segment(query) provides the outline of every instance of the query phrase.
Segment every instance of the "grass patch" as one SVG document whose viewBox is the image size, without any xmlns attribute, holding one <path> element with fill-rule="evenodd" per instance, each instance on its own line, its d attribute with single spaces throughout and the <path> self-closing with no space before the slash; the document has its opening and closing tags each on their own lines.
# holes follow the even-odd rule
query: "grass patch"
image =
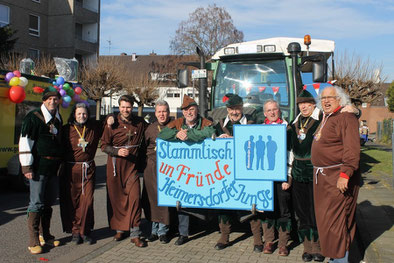
<svg viewBox="0 0 394 263">
<path fill-rule="evenodd" d="M 388 175 L 392 175 L 393 170 L 392 167 L 392 153 L 391 149 L 386 148 L 382 148 L 371 146 L 363 146 L 362 149 L 360 159 L 360 167 L 362 173 L 367 172 L 375 173 L 378 171 L 384 172 Z"/>
</svg>

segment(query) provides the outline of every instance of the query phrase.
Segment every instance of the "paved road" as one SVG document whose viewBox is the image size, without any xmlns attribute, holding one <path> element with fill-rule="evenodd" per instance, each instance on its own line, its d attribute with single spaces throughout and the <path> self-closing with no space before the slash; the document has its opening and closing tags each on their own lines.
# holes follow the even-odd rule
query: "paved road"
<svg viewBox="0 0 394 263">
<path fill-rule="evenodd" d="M 70 262 L 86 255 L 112 241 L 112 233 L 107 227 L 105 181 L 105 170 L 106 156 L 102 154 L 98 154 L 96 158 L 97 170 L 97 177 L 94 207 L 95 211 L 95 228 L 93 235 L 98 238 L 97 243 L 91 246 L 85 245 L 76 246 L 69 243 L 70 239 L 70 234 L 63 233 L 60 218 L 59 205 L 55 205 L 53 214 L 51 231 L 64 245 L 53 249 L 45 248 L 45 253 L 38 255 L 30 255 L 27 249 L 28 241 L 28 234 L 26 220 L 26 211 L 28 203 L 28 193 L 16 192 L 10 188 L 8 180 L 1 179 L 0 184 L 0 256 L 0 262 L 33 262 L 42 261 L 43 258 L 53 262 Z"/>
</svg>

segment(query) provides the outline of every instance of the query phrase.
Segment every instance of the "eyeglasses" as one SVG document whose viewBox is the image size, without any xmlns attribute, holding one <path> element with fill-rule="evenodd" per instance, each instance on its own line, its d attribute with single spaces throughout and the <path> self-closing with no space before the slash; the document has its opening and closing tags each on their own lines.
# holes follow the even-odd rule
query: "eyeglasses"
<svg viewBox="0 0 394 263">
<path fill-rule="evenodd" d="M 326 100 L 332 101 L 338 98 L 338 96 L 325 96 L 320 98 L 321 101 Z"/>
</svg>

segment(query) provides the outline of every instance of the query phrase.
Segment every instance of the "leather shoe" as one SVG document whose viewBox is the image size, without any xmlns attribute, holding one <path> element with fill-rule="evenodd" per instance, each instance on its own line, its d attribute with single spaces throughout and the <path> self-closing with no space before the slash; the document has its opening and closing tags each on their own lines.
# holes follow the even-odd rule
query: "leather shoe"
<svg viewBox="0 0 394 263">
<path fill-rule="evenodd" d="M 151 234 L 147 239 L 148 242 L 153 242 L 157 240 L 158 240 L 158 236 L 155 234 Z"/>
<path fill-rule="evenodd" d="M 313 260 L 317 262 L 323 262 L 325 258 L 323 255 L 316 253 L 317 254 L 313 254 Z"/>
<path fill-rule="evenodd" d="M 214 248 L 217 250 L 221 250 L 227 247 L 227 244 L 219 243 L 217 243 Z"/>
<path fill-rule="evenodd" d="M 134 246 L 141 247 L 146 247 L 147 245 L 146 241 L 143 240 L 139 237 L 134 237 L 136 238 L 131 238 L 131 243 L 133 243 L 136 245 Z"/>
<path fill-rule="evenodd" d="M 257 253 L 261 253 L 263 250 L 263 245 L 254 245 L 254 247 L 253 251 Z"/>
<path fill-rule="evenodd" d="M 125 237 L 125 236 L 124 232 L 117 232 L 114 236 L 113 240 L 116 241 L 120 241 L 124 239 Z"/>
<path fill-rule="evenodd" d="M 159 239 L 162 244 L 165 244 L 169 243 L 170 239 L 166 234 L 162 235 L 161 236 L 160 234 Z"/>
<path fill-rule="evenodd" d="M 312 261 L 313 257 L 313 255 L 306 252 L 305 251 L 302 255 L 302 259 L 304 262 L 308 262 Z"/>
<path fill-rule="evenodd" d="M 266 242 L 264 245 L 263 253 L 266 254 L 272 254 L 273 252 L 273 247 L 274 243 L 270 242 Z"/>
<path fill-rule="evenodd" d="M 281 247 L 279 249 L 279 253 L 278 251 L 279 256 L 287 256 L 289 255 L 289 251 L 286 246 Z"/>
<path fill-rule="evenodd" d="M 181 234 L 177 240 L 176 239 L 175 245 L 179 245 L 178 246 L 182 245 L 188 241 L 188 237 L 187 236 L 183 236 Z"/>
</svg>

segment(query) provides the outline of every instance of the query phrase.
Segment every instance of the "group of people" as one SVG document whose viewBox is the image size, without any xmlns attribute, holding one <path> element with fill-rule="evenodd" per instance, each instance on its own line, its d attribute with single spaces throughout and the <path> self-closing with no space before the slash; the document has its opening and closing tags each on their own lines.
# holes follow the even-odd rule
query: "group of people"
<svg viewBox="0 0 394 263">
<path fill-rule="evenodd" d="M 249 219 L 254 245 L 254 251 L 269 254 L 274 252 L 275 231 L 278 236 L 278 254 L 286 257 L 289 253 L 287 245 L 290 238 L 294 213 L 298 220 L 298 235 L 304 247 L 302 258 L 305 262 L 314 260 L 320 262 L 329 257 L 335 262 L 347 262 L 349 248 L 355 233 L 355 211 L 360 178 L 359 167 L 358 110 L 351 107 L 349 99 L 341 89 L 335 86 L 324 89 L 317 101 L 304 89 L 296 99 L 300 114 L 289 124 L 281 116 L 280 105 L 274 100 L 267 100 L 263 107 L 264 118 L 243 114 L 243 99 L 236 94 L 226 94 L 227 117 L 214 122 L 200 116 L 197 103 L 191 98 L 185 95 L 181 106 L 183 117 L 171 121 L 169 104 L 164 101 L 157 101 L 155 107 L 156 121 L 148 125 L 142 118 L 132 115 L 133 97 L 126 95 L 119 97 L 119 112 L 117 116 L 110 115 L 102 122 L 90 120 L 88 108 L 83 104 L 76 104 L 66 125 L 62 127 L 62 120 L 58 110 L 60 95 L 56 92 L 44 90 L 42 108 L 30 112 L 23 121 L 19 146 L 21 163 L 23 172 L 30 182 L 30 200 L 28 208 L 29 249 L 32 254 L 41 253 L 43 244 L 55 246 L 60 244 L 49 232 L 52 207 L 57 197 L 58 182 L 60 178 L 60 201 L 63 230 L 72 234 L 72 242 L 93 244 L 94 240 L 90 234 L 94 226 L 93 199 L 95 176 L 94 158 L 100 139 L 102 151 L 108 154 L 107 169 L 107 205 L 110 228 L 115 230 L 114 241 L 121 241 L 129 235 L 134 246 L 143 247 L 156 240 L 169 244 L 171 219 L 169 207 L 158 207 L 157 197 L 156 139 L 196 142 L 212 137 L 232 138 L 234 125 L 263 124 L 270 125 L 287 124 L 288 165 L 289 169 L 286 182 L 274 182 L 274 212 L 259 212 Z M 231 226 L 238 217 L 238 213 L 230 210 L 218 210 L 220 237 L 215 246 L 217 250 L 225 249 L 229 244 Z M 143 201 L 148 204 L 145 214 L 152 223 L 151 233 L 146 239 L 142 237 L 139 227 L 141 219 L 141 206 L 139 171 L 144 173 Z M 181 209 L 177 211 L 179 235 L 174 245 L 182 245 L 189 241 L 189 227 L 190 213 Z"/>
</svg>

